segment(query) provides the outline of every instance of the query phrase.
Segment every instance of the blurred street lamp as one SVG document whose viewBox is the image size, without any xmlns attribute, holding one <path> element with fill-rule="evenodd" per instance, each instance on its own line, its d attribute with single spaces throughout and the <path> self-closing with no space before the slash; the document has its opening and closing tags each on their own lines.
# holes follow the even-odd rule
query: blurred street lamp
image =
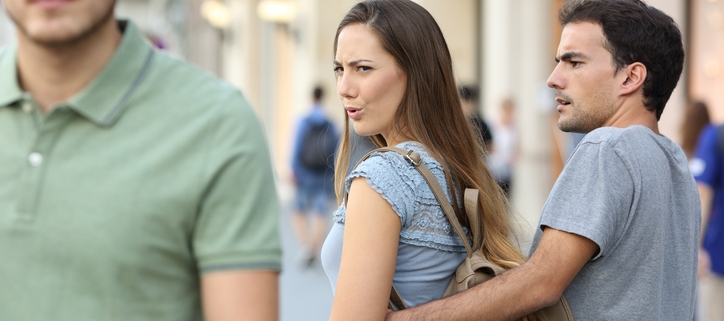
<svg viewBox="0 0 724 321">
<path fill-rule="evenodd" d="M 222 1 L 218 0 L 204 0 L 202 3 L 200 8 L 202 17 L 208 21 L 211 26 L 217 29 L 226 29 L 230 25 L 231 19 L 231 14 L 228 8 Z"/>
<path fill-rule="evenodd" d="M 296 16 L 296 7 L 294 3 L 290 1 L 276 0 L 262 0 L 257 6 L 257 13 L 260 19 L 278 23 L 290 23 Z"/>
</svg>

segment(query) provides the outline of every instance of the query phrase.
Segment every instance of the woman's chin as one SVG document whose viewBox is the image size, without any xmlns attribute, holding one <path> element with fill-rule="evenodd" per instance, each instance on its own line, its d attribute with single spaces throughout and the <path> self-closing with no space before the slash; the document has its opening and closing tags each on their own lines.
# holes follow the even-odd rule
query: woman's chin
<svg viewBox="0 0 724 321">
<path fill-rule="evenodd" d="M 374 133 L 373 133 L 367 129 L 362 126 L 358 126 L 356 121 L 353 125 L 353 128 L 356 133 L 361 136 L 372 136 L 376 134 Z"/>
</svg>

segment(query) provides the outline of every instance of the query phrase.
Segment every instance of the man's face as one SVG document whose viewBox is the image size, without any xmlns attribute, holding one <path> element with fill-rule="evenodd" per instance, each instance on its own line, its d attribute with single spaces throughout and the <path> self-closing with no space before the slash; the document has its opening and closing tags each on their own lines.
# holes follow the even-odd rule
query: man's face
<svg viewBox="0 0 724 321">
<path fill-rule="evenodd" d="M 587 22 L 574 22 L 566 25 L 563 30 L 556 58 L 558 63 L 547 81 L 548 86 L 556 90 L 557 110 L 559 114 L 558 126 L 562 131 L 571 132 L 587 133 L 597 128 L 609 125 L 612 117 L 618 108 L 614 88 L 619 81 L 623 82 L 622 76 L 623 72 L 616 73 L 611 53 L 604 46 L 606 40 L 600 25 Z"/>
<path fill-rule="evenodd" d="M 80 41 L 114 18 L 113 11 L 116 0 L 2 0 L 10 17 L 15 23 L 20 37 L 42 45 L 54 46 L 71 44 Z"/>
</svg>

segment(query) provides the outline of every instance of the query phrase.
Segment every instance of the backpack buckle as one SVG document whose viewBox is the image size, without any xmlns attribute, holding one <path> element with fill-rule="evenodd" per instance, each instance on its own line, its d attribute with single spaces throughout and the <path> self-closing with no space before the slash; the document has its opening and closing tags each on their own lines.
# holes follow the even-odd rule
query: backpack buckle
<svg viewBox="0 0 724 321">
<path fill-rule="evenodd" d="M 421 164 L 421 160 L 420 155 L 412 150 L 409 150 L 407 154 L 404 155 L 404 157 L 407 161 L 411 163 L 415 166 L 417 166 Z"/>
</svg>

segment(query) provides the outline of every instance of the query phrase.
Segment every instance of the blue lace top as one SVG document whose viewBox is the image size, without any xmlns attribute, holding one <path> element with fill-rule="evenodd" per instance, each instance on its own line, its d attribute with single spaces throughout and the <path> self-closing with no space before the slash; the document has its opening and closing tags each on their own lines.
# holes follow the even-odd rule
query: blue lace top
<svg viewBox="0 0 724 321">
<path fill-rule="evenodd" d="M 370 186 L 389 202 L 401 221 L 400 243 L 398 247 L 397 263 L 393 282 L 409 306 L 415 306 L 441 297 L 442 293 L 455 270 L 465 257 L 465 248 L 438 203 L 432 191 L 422 176 L 401 154 L 391 152 L 373 154 L 349 174 L 345 181 L 345 191 L 349 190 L 352 180 L 357 177 L 365 177 Z M 334 289 L 340 262 L 346 209 L 343 204 L 334 213 L 334 224 L 322 250 L 322 263 Z M 423 163 L 434 175 L 450 200 L 448 189 L 442 166 L 420 146 L 411 142 L 405 142 L 396 146 L 407 150 L 412 149 L 419 153 Z"/>
</svg>

